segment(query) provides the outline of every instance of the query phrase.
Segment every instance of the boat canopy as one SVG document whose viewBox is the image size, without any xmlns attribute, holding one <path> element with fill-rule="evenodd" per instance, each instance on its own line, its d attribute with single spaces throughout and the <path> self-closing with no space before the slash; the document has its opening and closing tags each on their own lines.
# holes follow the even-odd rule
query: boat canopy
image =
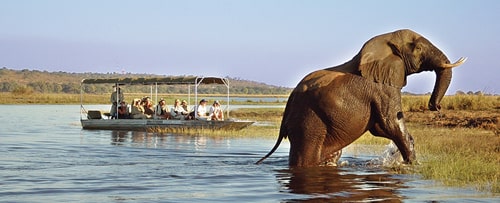
<svg viewBox="0 0 500 203">
<path fill-rule="evenodd" d="M 186 76 L 168 76 L 166 77 L 140 78 L 120 78 L 98 79 L 83 79 L 81 83 L 84 84 L 106 84 L 129 85 L 171 85 L 190 84 L 194 84 L 198 85 L 203 84 L 221 84 L 228 85 L 228 81 L 226 78 L 218 77 L 208 77 Z"/>
</svg>

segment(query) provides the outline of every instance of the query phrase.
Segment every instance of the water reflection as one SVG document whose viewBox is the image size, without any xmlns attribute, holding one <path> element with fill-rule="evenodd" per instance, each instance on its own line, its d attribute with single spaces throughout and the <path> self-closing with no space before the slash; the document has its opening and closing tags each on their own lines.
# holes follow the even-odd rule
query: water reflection
<svg viewBox="0 0 500 203">
<path fill-rule="evenodd" d="M 126 141 L 128 132 L 124 131 L 111 131 L 111 144 L 114 145 L 122 145 L 122 143 Z"/>
<path fill-rule="evenodd" d="M 229 145 L 230 140 L 222 137 L 218 137 L 208 138 L 202 135 L 198 136 L 193 135 L 193 136 L 182 135 L 172 134 L 167 134 L 150 132 L 130 131 L 111 131 L 111 145 L 128 145 L 140 147 L 152 148 L 165 147 L 168 145 L 173 148 L 187 148 L 184 146 L 194 146 L 195 151 L 206 149 L 208 144 L 216 146 L 225 145 Z"/>
<path fill-rule="evenodd" d="M 397 179 L 392 174 L 388 174 L 383 171 L 373 171 L 360 169 L 328 167 L 315 167 L 313 168 L 297 168 L 277 171 L 276 177 L 281 187 L 281 191 L 296 194 L 303 194 L 308 196 L 304 199 L 299 200 L 318 201 L 330 201 L 334 200 L 339 202 L 366 201 L 372 202 L 383 201 L 398 202 L 405 198 L 396 192 L 398 189 L 405 188 L 403 180 Z M 295 201 L 299 199 L 293 199 L 289 201 Z"/>
</svg>

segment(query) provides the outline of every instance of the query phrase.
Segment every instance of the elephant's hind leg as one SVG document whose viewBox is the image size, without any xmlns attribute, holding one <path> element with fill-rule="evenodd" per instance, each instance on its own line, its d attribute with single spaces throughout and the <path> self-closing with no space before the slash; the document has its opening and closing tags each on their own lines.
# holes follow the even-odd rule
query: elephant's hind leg
<svg viewBox="0 0 500 203">
<path fill-rule="evenodd" d="M 305 119 L 301 122 L 296 125 L 290 126 L 289 133 L 290 148 L 289 159 L 289 165 L 292 166 L 306 167 L 311 166 L 317 166 L 321 164 L 323 160 L 323 156 L 325 149 L 325 138 L 327 133 L 325 125 L 322 122 L 316 115 L 311 112 L 310 116 L 305 116 L 309 119 Z"/>
<path fill-rule="evenodd" d="M 332 153 L 333 152 L 323 152 L 322 155 L 323 155 L 322 160 L 323 160 L 321 164 L 319 165 L 332 166 L 337 166 L 339 160 L 342 154 L 342 150 L 339 150 Z"/>
</svg>

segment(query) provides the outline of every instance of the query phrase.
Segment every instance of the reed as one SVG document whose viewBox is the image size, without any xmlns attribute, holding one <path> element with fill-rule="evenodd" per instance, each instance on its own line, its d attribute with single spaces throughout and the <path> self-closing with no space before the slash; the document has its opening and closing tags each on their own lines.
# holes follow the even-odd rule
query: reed
<svg viewBox="0 0 500 203">
<path fill-rule="evenodd" d="M 241 108 L 243 109 L 238 109 L 230 113 L 231 118 L 235 118 L 243 120 L 249 120 L 256 121 L 256 123 L 242 130 L 225 130 L 225 131 L 205 129 L 187 129 L 183 128 L 161 129 L 149 129 L 150 132 L 167 133 L 180 133 L 190 135 L 199 135 L 201 134 L 210 136 L 253 137 L 271 137 L 273 138 L 277 136 L 279 132 L 279 126 L 281 119 L 283 108 Z"/>
<path fill-rule="evenodd" d="M 226 130 L 222 131 L 220 130 L 200 129 L 185 129 L 181 128 L 163 129 L 165 128 L 159 129 L 148 129 L 148 132 L 152 132 L 162 134 L 178 134 L 196 136 L 201 135 L 211 137 L 231 137 L 260 138 L 264 137 L 267 138 L 275 138 L 278 136 L 279 128 L 275 126 L 250 126 L 242 130 Z"/>
</svg>

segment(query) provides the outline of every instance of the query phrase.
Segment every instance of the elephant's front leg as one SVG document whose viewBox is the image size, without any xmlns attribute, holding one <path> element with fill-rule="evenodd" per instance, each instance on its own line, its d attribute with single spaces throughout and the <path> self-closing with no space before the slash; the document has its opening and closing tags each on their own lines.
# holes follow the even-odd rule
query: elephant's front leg
<svg viewBox="0 0 500 203">
<path fill-rule="evenodd" d="M 414 140 L 413 138 L 408 131 L 404 122 L 403 113 L 398 111 L 397 115 L 397 119 L 396 123 L 397 123 L 399 128 L 398 128 L 401 133 L 402 137 L 397 135 L 393 140 L 398 148 L 402 154 L 403 158 L 406 163 L 413 163 L 416 159 L 416 155 L 414 149 Z M 402 149 L 404 148 L 405 152 L 403 155 Z"/>
<path fill-rule="evenodd" d="M 404 122 L 404 118 L 403 114 L 400 110 L 399 112 L 387 115 L 378 119 L 375 124 L 370 130 L 373 135 L 378 136 L 384 137 L 392 140 L 396 145 L 401 153 L 403 158 L 406 163 L 413 163 L 416 159 L 416 155 L 414 149 L 414 143 L 413 138 L 407 130 Z"/>
</svg>

